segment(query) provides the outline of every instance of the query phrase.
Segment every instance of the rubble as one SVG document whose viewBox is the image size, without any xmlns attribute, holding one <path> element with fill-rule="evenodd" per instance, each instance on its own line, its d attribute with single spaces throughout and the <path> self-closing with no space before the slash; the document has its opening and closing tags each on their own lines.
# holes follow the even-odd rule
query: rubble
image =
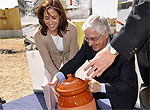
<svg viewBox="0 0 150 110">
<path fill-rule="evenodd" d="M 0 49 L 0 54 L 13 54 L 20 53 L 24 52 L 24 50 L 14 51 L 16 50 L 10 49 Z"/>
<path fill-rule="evenodd" d="M 22 24 L 21 22 L 22 26 L 23 35 L 25 46 L 25 50 L 28 51 L 33 50 L 37 50 L 37 48 L 35 44 L 33 36 L 35 29 L 39 26 L 38 22 L 37 17 L 33 16 L 26 16 L 21 19 Z"/>
</svg>

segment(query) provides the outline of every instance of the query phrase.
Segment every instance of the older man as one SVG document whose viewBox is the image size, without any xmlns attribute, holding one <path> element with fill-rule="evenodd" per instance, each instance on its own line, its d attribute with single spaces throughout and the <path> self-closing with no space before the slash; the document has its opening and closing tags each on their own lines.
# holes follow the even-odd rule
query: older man
<svg viewBox="0 0 150 110">
<path fill-rule="evenodd" d="M 106 48 L 101 52 L 98 52 L 97 54 L 90 63 L 85 69 L 86 70 L 92 66 L 95 68 L 91 68 L 88 72 L 88 76 L 89 75 L 94 71 L 94 74 L 92 74 L 92 77 L 99 76 L 114 62 L 115 58 L 118 54 L 120 54 L 129 60 L 133 60 L 131 59 L 134 58 L 135 53 L 137 55 L 137 59 L 140 72 L 142 80 L 143 80 L 144 84 L 141 85 L 140 96 L 139 94 L 140 98 L 141 109 L 144 110 L 150 109 L 149 99 L 150 95 L 150 68 L 149 64 L 150 60 L 150 34 L 150 0 L 134 0 L 134 4 L 132 9 L 126 21 L 126 23 L 124 27 L 122 27 L 116 37 L 110 43 L 111 45 Z M 97 69 L 96 70 L 96 71 L 93 70 Z"/>
<path fill-rule="evenodd" d="M 123 57 L 119 55 L 118 55 L 114 62 L 100 77 L 96 77 L 89 82 L 89 90 L 92 92 L 95 99 L 98 100 L 98 104 L 99 104 L 101 109 L 106 109 L 108 110 L 110 106 L 114 109 L 133 109 L 134 106 L 137 98 L 137 78 L 134 66 L 134 61 L 128 61 Z M 51 87 L 56 87 L 56 83 L 58 83 L 58 81 L 62 81 L 66 78 L 68 73 L 74 74 L 78 68 L 84 64 L 86 60 L 91 60 L 96 54 L 96 53 L 100 51 L 107 46 L 112 38 L 107 21 L 104 17 L 102 17 L 95 15 L 91 15 L 83 25 L 82 28 L 85 34 L 85 39 L 83 44 L 81 48 L 77 53 L 73 59 L 72 59 L 67 63 L 63 66 L 53 79 L 51 83 L 49 85 L 53 86 Z M 107 104 L 103 104 L 105 103 L 105 100 Z M 109 102 L 110 100 L 110 104 L 109 106 Z"/>
</svg>

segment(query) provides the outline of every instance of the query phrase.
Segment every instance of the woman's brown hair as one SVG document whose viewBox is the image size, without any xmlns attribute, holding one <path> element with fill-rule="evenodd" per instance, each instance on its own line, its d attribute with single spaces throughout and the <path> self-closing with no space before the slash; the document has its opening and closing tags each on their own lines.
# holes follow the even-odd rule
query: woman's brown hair
<svg viewBox="0 0 150 110">
<path fill-rule="evenodd" d="M 63 37 L 63 33 L 64 35 L 67 31 L 68 26 L 67 17 L 64 9 L 62 5 L 59 0 L 43 0 L 43 1 L 40 5 L 37 10 L 37 16 L 39 20 L 40 25 L 41 27 L 40 26 L 40 30 L 42 34 L 42 35 L 46 36 L 47 35 L 47 31 L 48 27 L 46 25 L 44 21 L 44 11 L 50 8 L 52 8 L 58 12 L 59 16 L 61 16 L 60 23 L 58 27 L 58 35 L 62 37 Z"/>
</svg>

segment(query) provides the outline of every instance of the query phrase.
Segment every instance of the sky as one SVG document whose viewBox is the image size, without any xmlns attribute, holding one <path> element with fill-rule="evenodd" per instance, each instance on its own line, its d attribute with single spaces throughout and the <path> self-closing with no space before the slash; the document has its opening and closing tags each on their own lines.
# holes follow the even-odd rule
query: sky
<svg viewBox="0 0 150 110">
<path fill-rule="evenodd" d="M 18 6 L 18 0 L 0 0 L 0 9 L 11 8 L 16 7 L 14 6 Z"/>
</svg>

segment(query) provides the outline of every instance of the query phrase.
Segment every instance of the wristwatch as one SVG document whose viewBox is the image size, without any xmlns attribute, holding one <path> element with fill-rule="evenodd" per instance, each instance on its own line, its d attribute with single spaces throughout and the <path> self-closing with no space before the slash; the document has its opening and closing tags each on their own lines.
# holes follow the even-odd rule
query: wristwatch
<svg viewBox="0 0 150 110">
<path fill-rule="evenodd" d="M 113 55 L 118 55 L 119 53 L 109 44 L 108 48 L 109 48 L 110 53 Z"/>
</svg>

